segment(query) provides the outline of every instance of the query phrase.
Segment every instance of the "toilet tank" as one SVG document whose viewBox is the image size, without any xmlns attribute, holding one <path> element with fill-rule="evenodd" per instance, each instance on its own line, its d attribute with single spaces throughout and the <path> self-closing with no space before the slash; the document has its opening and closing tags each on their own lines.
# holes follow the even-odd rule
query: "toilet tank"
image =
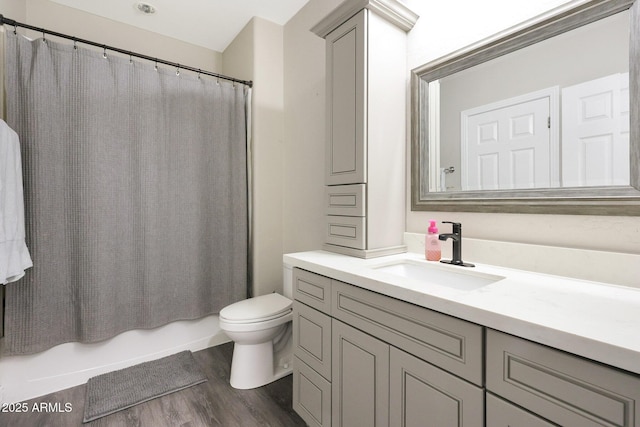
<svg viewBox="0 0 640 427">
<path fill-rule="evenodd" d="M 292 295 L 293 285 L 293 266 L 283 263 L 283 295 L 289 299 L 293 299 L 293 293 Z"/>
</svg>

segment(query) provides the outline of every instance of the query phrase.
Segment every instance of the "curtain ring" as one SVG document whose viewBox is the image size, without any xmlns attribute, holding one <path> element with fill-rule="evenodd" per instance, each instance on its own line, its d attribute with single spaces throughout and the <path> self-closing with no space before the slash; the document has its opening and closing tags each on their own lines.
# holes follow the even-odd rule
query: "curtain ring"
<svg viewBox="0 0 640 427">
<path fill-rule="evenodd" d="M 42 42 L 46 44 L 45 32 L 43 28 L 42 31 Z"/>
<path fill-rule="evenodd" d="M 220 80 L 219 76 L 217 76 L 216 83 L 219 87 L 220 85 Z"/>
<path fill-rule="evenodd" d="M 77 41 L 75 37 L 73 37 L 73 49 L 76 50 L 78 49 L 77 45 Z"/>
<path fill-rule="evenodd" d="M 107 55 L 106 50 L 107 50 L 106 45 L 103 45 L 103 58 L 106 59 L 107 59 Z"/>
<path fill-rule="evenodd" d="M 179 76 L 180 74 L 180 66 L 178 63 L 176 70 L 176 76 Z"/>
<path fill-rule="evenodd" d="M 158 71 L 157 57 L 155 60 L 154 66 L 154 70 L 157 71 Z"/>
<path fill-rule="evenodd" d="M 17 35 L 17 25 L 14 25 L 14 29 L 13 31 L 14 35 Z"/>
<path fill-rule="evenodd" d="M 201 71 L 199 68 L 198 71 L 197 78 L 200 79 L 201 79 Z"/>
<path fill-rule="evenodd" d="M 132 52 L 129 52 L 129 62 L 132 66 L 133 65 L 132 54 Z"/>
</svg>

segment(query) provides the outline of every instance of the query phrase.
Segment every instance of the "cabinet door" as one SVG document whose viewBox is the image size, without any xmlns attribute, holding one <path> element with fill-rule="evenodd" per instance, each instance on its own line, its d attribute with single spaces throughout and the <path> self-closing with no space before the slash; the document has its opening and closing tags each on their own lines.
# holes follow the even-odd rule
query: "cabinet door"
<svg viewBox="0 0 640 427">
<path fill-rule="evenodd" d="M 332 323 L 332 423 L 334 427 L 387 427 L 389 419 L 389 345 L 341 322 L 334 319 Z"/>
<path fill-rule="evenodd" d="M 484 417 L 484 405 L 483 390 L 428 363 L 393 347 L 390 352 L 390 427 L 483 427 Z"/>
<path fill-rule="evenodd" d="M 299 358 L 329 381 L 331 380 L 331 318 L 328 316 L 298 301 L 294 301 L 293 306 L 293 332 L 294 354 Z"/>
<path fill-rule="evenodd" d="M 331 383 L 325 379 L 298 358 L 294 356 L 293 365 L 293 395 L 292 404 L 293 408 L 308 425 L 312 427 L 331 427 Z"/>
<path fill-rule="evenodd" d="M 365 102 L 366 20 L 366 10 L 362 10 L 333 31 L 326 37 L 327 61 L 327 122 L 326 185 L 366 183 Z"/>
<path fill-rule="evenodd" d="M 522 409 L 488 393 L 486 394 L 486 412 L 487 426 L 496 427 L 553 427 L 554 425 Z"/>
</svg>

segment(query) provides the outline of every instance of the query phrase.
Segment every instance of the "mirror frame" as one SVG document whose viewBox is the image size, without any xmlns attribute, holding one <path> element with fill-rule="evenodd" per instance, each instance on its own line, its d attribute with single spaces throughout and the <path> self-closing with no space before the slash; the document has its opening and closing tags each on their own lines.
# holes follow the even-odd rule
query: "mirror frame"
<svg viewBox="0 0 640 427">
<path fill-rule="evenodd" d="M 640 7 L 635 0 L 576 0 L 458 51 L 416 68 L 411 73 L 411 211 L 494 212 L 542 214 L 566 214 L 640 216 Z M 429 192 L 429 83 L 454 73 L 617 13 L 630 10 L 629 78 L 630 82 L 630 185 L 626 186 L 477 191 Z"/>
</svg>

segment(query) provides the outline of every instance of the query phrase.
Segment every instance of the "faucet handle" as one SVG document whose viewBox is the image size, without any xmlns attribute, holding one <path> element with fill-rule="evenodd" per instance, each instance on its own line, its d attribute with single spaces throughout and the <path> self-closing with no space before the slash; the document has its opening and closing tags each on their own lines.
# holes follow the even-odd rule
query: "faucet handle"
<svg viewBox="0 0 640 427">
<path fill-rule="evenodd" d="M 449 221 L 442 221 L 442 223 L 447 223 L 452 224 L 453 233 L 456 234 L 460 234 L 462 225 L 461 223 Z"/>
</svg>

